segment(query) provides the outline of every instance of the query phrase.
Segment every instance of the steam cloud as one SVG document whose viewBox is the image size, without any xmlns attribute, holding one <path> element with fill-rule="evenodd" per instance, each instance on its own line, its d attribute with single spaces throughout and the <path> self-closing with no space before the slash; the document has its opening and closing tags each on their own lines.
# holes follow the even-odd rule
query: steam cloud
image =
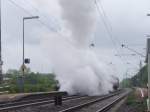
<svg viewBox="0 0 150 112">
<path fill-rule="evenodd" d="M 55 74 L 56 74 L 56 78 L 59 82 L 61 86 L 60 85 L 60 90 L 65 91 L 66 91 L 71 94 L 75 94 L 77 93 L 91 95 L 95 95 L 104 94 L 108 92 L 112 87 L 109 76 L 106 72 L 107 67 L 101 62 L 98 59 L 93 49 L 92 50 L 89 46 L 95 30 L 96 24 L 96 15 L 93 0 L 60 0 L 59 3 L 62 9 L 62 17 L 65 23 L 65 25 L 69 35 L 65 36 L 64 37 L 56 34 L 51 34 L 51 39 L 49 36 L 48 39 L 50 41 L 45 40 L 44 44 L 49 46 L 49 56 L 50 56 L 52 60 L 51 61 L 53 65 Z M 68 36 L 70 41 L 66 41 L 67 36 Z"/>
</svg>

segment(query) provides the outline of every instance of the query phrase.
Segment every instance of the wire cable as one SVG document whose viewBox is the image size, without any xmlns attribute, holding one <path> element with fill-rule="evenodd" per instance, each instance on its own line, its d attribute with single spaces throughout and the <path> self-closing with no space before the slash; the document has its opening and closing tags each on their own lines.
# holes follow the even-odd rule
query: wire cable
<svg viewBox="0 0 150 112">
<path fill-rule="evenodd" d="M 19 5 L 12 0 L 7 0 L 17 7 L 21 9 L 30 16 L 33 16 L 33 14 L 32 14 L 24 8 Z M 55 29 L 49 26 L 39 19 L 38 20 L 39 22 L 51 31 L 53 31 L 57 32 Z"/>
<path fill-rule="evenodd" d="M 110 27 L 111 32 L 113 33 L 113 28 L 111 23 L 105 11 L 102 3 L 101 0 L 99 0 L 99 5 L 100 7 L 105 21 L 108 21 L 105 23 L 109 23 L 107 24 L 109 28 Z M 119 43 L 120 46 L 121 44 L 121 43 L 117 36 L 113 34 L 113 38 Z M 97 6 L 98 5 L 97 0 L 96 1 Z"/>
<path fill-rule="evenodd" d="M 136 50 L 132 49 L 127 46 L 123 44 L 122 43 L 122 47 L 123 47 L 139 55 L 140 56 L 145 58 L 147 56 L 145 56 L 141 53 L 137 52 Z"/>
<path fill-rule="evenodd" d="M 108 25 L 110 28 L 112 32 L 113 33 L 113 32 L 112 28 L 113 30 L 111 23 L 109 20 L 107 15 L 105 11 L 101 2 L 101 0 L 99 0 L 99 5 L 103 14 L 104 18 L 105 16 L 104 20 L 107 20 L 108 24 Z M 122 45 L 122 44 L 116 35 L 113 34 L 113 36 L 113 38 L 120 44 L 118 45 Z M 145 55 L 138 54 L 141 55 L 143 57 Z M 125 56 L 124 58 L 126 60 L 127 60 Z M 134 51 L 133 51 L 133 52 L 137 53 Z M 127 49 L 130 50 L 132 49 Z"/>
<path fill-rule="evenodd" d="M 98 6 L 97 0 L 95 0 L 95 4 L 98 12 L 102 20 L 102 21 L 104 24 L 108 34 L 113 44 L 115 49 L 116 49 L 117 53 L 119 53 L 119 50 L 117 49 L 117 45 L 119 45 L 115 42 L 117 41 L 119 44 L 120 46 L 121 44 L 121 43 L 119 39 L 118 39 L 116 35 L 113 34 L 113 29 L 110 21 L 109 20 L 107 15 L 105 11 L 101 2 L 101 0 L 98 1 L 100 1 Z M 126 57 L 123 57 L 125 59 L 122 59 L 122 56 L 119 54 L 118 55 L 125 64 L 129 62 L 127 61 Z M 100 9 L 101 7 L 101 11 Z M 106 21 L 107 19 L 107 23 Z"/>
<path fill-rule="evenodd" d="M 50 20 L 50 18 L 49 18 L 45 15 L 42 13 L 41 12 L 38 8 L 33 5 L 30 1 L 26 0 L 27 1 L 24 0 L 24 3 L 31 5 L 29 6 L 33 8 L 32 9 L 36 11 L 36 13 L 42 15 L 43 18 L 47 18 L 44 20 L 48 19 L 46 20 Z"/>
<path fill-rule="evenodd" d="M 63 37 L 69 44 L 73 44 L 74 46 L 74 43 L 70 40 L 67 38 L 66 38 L 63 36 L 62 35 L 58 30 L 56 30 L 48 25 L 44 22 L 39 19 L 36 21 L 40 21 L 38 22 L 40 23 L 46 28 L 50 31 L 52 32 L 52 31 L 56 33 L 58 33 L 56 34 L 60 36 L 58 36 L 59 38 Z M 27 14 L 30 16 L 33 16 L 33 14 L 26 10 L 26 9 L 19 5 L 15 2 L 12 0 L 7 0 L 17 7 L 21 9 Z"/>
<path fill-rule="evenodd" d="M 111 40 L 115 50 L 116 50 L 117 54 L 119 54 L 118 52 L 117 45 L 113 38 L 113 36 L 104 18 L 102 13 L 101 12 L 99 7 L 97 3 L 97 0 L 95 0 L 95 5 L 98 12 L 101 18 L 103 23 L 105 26 L 107 32 Z M 120 55 L 118 56 L 122 57 Z"/>
</svg>

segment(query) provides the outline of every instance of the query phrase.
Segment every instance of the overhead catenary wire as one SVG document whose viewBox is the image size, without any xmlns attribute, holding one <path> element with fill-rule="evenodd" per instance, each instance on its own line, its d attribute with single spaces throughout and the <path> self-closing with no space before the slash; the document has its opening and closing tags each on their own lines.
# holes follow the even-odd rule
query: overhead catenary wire
<svg viewBox="0 0 150 112">
<path fill-rule="evenodd" d="M 48 19 L 43 13 L 42 15 L 38 8 L 32 5 L 31 2 L 30 2 L 27 0 L 25 1 L 25 0 L 23 1 L 27 2 L 27 4 L 28 4 L 39 14 L 43 16 Z M 92 42 L 92 44 L 93 44 L 93 43 Z"/>
<path fill-rule="evenodd" d="M 127 46 L 123 44 L 122 43 L 122 47 L 123 47 L 139 55 L 140 56 L 145 58 L 147 56 L 145 56 L 141 53 L 137 52 L 136 50 L 132 49 Z"/>
<path fill-rule="evenodd" d="M 108 27 L 110 27 L 110 28 L 112 32 L 113 33 L 112 29 L 113 29 L 110 21 L 109 20 L 109 19 L 103 7 L 101 0 L 99 0 L 99 5 L 103 14 L 103 15 L 105 18 L 103 19 L 107 20 L 108 25 L 107 23 Z M 113 34 L 113 37 L 119 44 L 120 45 L 122 45 L 121 41 L 119 40 L 117 36 Z M 138 46 L 139 46 L 139 44 L 135 44 Z M 95 0 L 96 2 L 97 4 L 97 0 Z"/>
<path fill-rule="evenodd" d="M 101 12 L 97 4 L 97 1 L 95 0 L 96 7 L 102 19 L 102 21 L 104 24 L 106 28 L 108 34 L 111 39 L 112 42 L 114 46 L 116 47 L 116 44 L 112 37 L 112 35 L 108 27 L 106 22 L 105 21 Z M 115 49 L 116 49 L 117 48 L 115 48 Z"/>
<path fill-rule="evenodd" d="M 32 6 L 32 9 L 36 11 L 37 14 L 40 14 L 44 19 L 45 17 L 45 21 L 46 19 L 49 20 L 51 19 L 49 18 L 44 14 L 36 7 L 28 0 L 24 0 L 24 3 L 28 4 L 31 8 Z M 53 16 L 53 18 L 54 18 L 54 17 Z M 58 26 L 57 25 L 57 27 L 58 27 Z"/>
<path fill-rule="evenodd" d="M 114 46 L 114 48 L 118 54 L 118 55 L 123 63 L 123 64 L 127 64 L 128 62 L 126 58 L 127 57 L 123 57 L 119 54 L 119 50 L 117 49 L 117 45 L 118 42 L 119 44 L 120 47 L 121 43 L 119 39 L 118 39 L 116 35 L 113 34 L 113 29 L 111 23 L 108 18 L 106 13 L 102 5 L 101 0 L 100 1 L 100 5 L 99 4 L 98 6 L 97 0 L 95 0 L 95 4 L 98 12 L 102 20 L 103 24 L 104 24 L 108 34 Z M 136 65 L 134 65 L 131 63 L 134 67 Z M 116 44 L 116 40 L 117 42 L 117 43 Z M 98 7 L 100 6 L 100 8 Z M 101 8 L 101 10 L 99 9 Z"/>
<path fill-rule="evenodd" d="M 105 11 L 101 2 L 101 0 L 99 0 L 99 4 L 101 8 L 103 14 L 105 18 L 106 21 L 107 19 L 108 25 L 111 29 L 111 31 L 113 29 L 110 21 L 109 20 L 109 19 Z M 116 38 L 116 41 L 120 44 L 118 45 L 122 45 L 122 44 L 119 39 L 118 39 L 116 35 L 112 37 L 114 37 L 115 40 Z M 136 44 L 136 46 L 139 46 L 139 44 Z M 114 31 L 112 31 L 112 32 L 113 32 Z M 114 34 L 113 33 L 113 35 L 114 35 Z"/>
<path fill-rule="evenodd" d="M 97 1 L 95 0 L 97 8 L 99 11 L 103 19 L 102 18 L 104 24 L 105 24 L 107 31 L 109 35 L 110 38 L 111 36 L 111 40 L 113 43 L 117 52 L 118 52 L 116 45 L 117 47 L 117 45 L 114 39 L 113 40 L 113 36 L 109 28 L 109 27 L 106 22 L 104 18 L 103 17 L 103 15 L 102 15 L 100 10 L 97 4 Z M 33 14 L 21 6 L 19 5 L 15 2 L 13 1 L 15 0 L 7 0 L 9 1 L 17 7 L 21 9 L 30 16 L 33 16 Z M 52 31 L 56 32 L 60 34 L 59 32 L 45 23 L 39 19 L 37 20 L 44 26 L 51 31 Z M 39 10 L 35 7 L 34 8 L 32 4 L 32 7 L 37 13 L 41 15 L 45 18 L 48 18 L 43 14 L 41 14 Z M 104 15 L 106 16 L 106 14 L 103 8 Z"/>
<path fill-rule="evenodd" d="M 38 22 L 42 24 L 40 25 L 42 25 L 49 30 L 49 31 L 54 32 L 58 35 L 60 35 L 57 37 L 61 38 L 62 37 L 70 44 L 75 44 L 70 40 L 68 39 L 63 36 L 62 35 L 59 31 L 51 27 L 41 20 L 39 19 L 36 21 L 40 21 Z M 30 16 L 33 16 L 33 14 L 21 6 L 19 5 L 15 2 L 13 1 L 15 0 L 7 0 L 10 2 L 15 6 L 21 9 L 27 14 Z M 39 13 L 38 12 L 38 14 L 39 14 Z"/>
<path fill-rule="evenodd" d="M 102 3 L 101 0 L 99 0 L 99 5 L 101 9 L 104 19 L 105 20 L 107 24 L 110 29 L 110 30 L 113 34 L 113 38 L 119 43 L 120 46 L 121 44 L 121 43 L 117 36 L 113 33 L 113 28 L 111 23 L 106 13 L 106 11 L 105 11 Z M 97 5 L 98 5 L 97 0 L 95 0 Z"/>
<path fill-rule="evenodd" d="M 101 2 L 101 0 L 99 0 L 99 5 L 97 1 L 98 0 L 95 0 L 95 4 L 97 8 L 98 12 L 101 16 L 103 20 L 103 21 L 105 24 L 105 26 L 111 35 L 114 41 L 115 39 L 119 44 L 119 46 L 121 42 L 120 41 L 117 37 L 117 36 L 113 34 L 113 29 L 110 21 L 105 11 Z M 101 10 L 100 11 L 100 9 L 101 9 Z M 117 44 L 117 43 L 116 42 L 116 44 Z"/>
<path fill-rule="evenodd" d="M 97 10 L 99 14 L 99 17 L 101 17 L 103 24 L 104 24 L 109 37 L 110 37 L 111 40 L 114 47 L 114 48 L 119 55 L 118 51 L 119 53 L 117 46 L 117 45 L 110 30 L 108 25 L 107 24 L 107 23 L 104 18 L 103 14 L 101 12 L 99 7 L 97 3 L 97 0 L 95 0 L 95 5 Z M 118 56 L 121 58 L 121 55 Z"/>
<path fill-rule="evenodd" d="M 17 7 L 21 9 L 30 16 L 33 16 L 33 14 L 32 14 L 24 8 L 22 7 L 12 0 L 7 0 Z M 51 31 L 55 31 L 56 33 L 56 30 L 52 28 L 47 25 L 42 21 L 39 19 L 37 20 L 48 29 Z"/>
<path fill-rule="evenodd" d="M 97 0 L 95 0 L 95 5 L 97 9 L 98 13 L 100 16 L 105 27 L 107 31 L 108 35 L 110 38 L 114 46 L 114 48 L 118 54 L 118 55 L 123 62 L 124 64 L 125 62 L 125 64 L 129 62 L 127 61 L 126 57 L 123 57 L 125 59 L 122 59 L 122 57 L 119 52 L 118 48 L 117 47 L 118 45 L 121 46 L 121 42 L 116 35 L 113 34 L 113 29 L 110 21 L 109 20 L 109 19 L 105 11 L 101 2 L 101 0 L 99 0 L 99 6 Z"/>
<path fill-rule="evenodd" d="M 32 14 L 24 8 L 23 7 L 19 5 L 15 2 L 12 0 L 7 0 L 16 6 L 17 7 L 21 9 L 30 16 L 33 16 L 33 14 Z M 51 31 L 54 31 L 58 33 L 58 31 L 44 23 L 44 22 L 38 19 L 39 22 Z M 107 25 L 107 24 L 103 18 L 104 21 L 103 21 L 107 29 L 107 31 L 109 35 L 110 36 L 112 41 L 115 46 L 116 46 L 116 44 L 112 37 L 111 31 L 110 33 L 108 26 Z M 41 14 L 39 10 L 35 7 L 32 6 L 33 9 L 39 14 Z M 47 17 L 46 16 L 42 14 L 42 17 L 43 15 L 46 19 Z M 94 1 L 96 2 L 96 0 Z M 97 5 L 98 4 L 96 4 L 96 5 Z M 98 8 L 98 7 L 97 6 L 97 8 Z M 99 11 L 100 13 L 100 10 Z M 116 48 L 115 47 L 115 49 L 116 49 Z"/>
<path fill-rule="evenodd" d="M 112 27 L 111 22 L 110 22 L 106 13 L 101 2 L 101 0 L 99 0 L 99 5 L 102 11 L 103 16 L 107 19 L 108 24 L 112 32 Z M 95 0 L 95 1 L 98 6 L 97 0 Z"/>
</svg>

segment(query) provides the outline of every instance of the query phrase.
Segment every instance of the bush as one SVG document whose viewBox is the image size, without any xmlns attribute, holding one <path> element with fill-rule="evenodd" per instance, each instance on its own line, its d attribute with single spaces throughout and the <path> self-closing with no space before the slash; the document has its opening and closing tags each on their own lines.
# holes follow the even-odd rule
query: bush
<svg viewBox="0 0 150 112">
<path fill-rule="evenodd" d="M 6 76 L 11 79 L 9 80 L 8 85 L 10 85 L 10 86 L 7 90 L 11 92 L 9 93 L 17 93 L 21 91 L 21 85 L 24 84 L 24 92 L 28 93 L 29 92 L 45 92 L 54 90 L 54 88 L 57 83 L 57 81 L 55 79 L 55 75 L 53 74 L 44 74 L 29 72 L 31 73 L 26 73 L 26 75 L 22 78 L 20 75 L 19 70 L 18 73 L 15 69 L 15 73 L 14 71 L 13 73 L 11 69 L 11 74 L 7 75 Z M 23 81 L 24 83 L 21 82 Z"/>
</svg>

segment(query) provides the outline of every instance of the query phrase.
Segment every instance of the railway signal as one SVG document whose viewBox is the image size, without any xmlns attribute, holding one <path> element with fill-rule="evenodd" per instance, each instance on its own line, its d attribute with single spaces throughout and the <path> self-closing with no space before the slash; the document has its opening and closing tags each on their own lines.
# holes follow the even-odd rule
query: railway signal
<svg viewBox="0 0 150 112">
<path fill-rule="evenodd" d="M 31 59 L 27 58 L 23 61 L 25 61 L 25 64 L 30 64 L 30 60 Z"/>
</svg>

